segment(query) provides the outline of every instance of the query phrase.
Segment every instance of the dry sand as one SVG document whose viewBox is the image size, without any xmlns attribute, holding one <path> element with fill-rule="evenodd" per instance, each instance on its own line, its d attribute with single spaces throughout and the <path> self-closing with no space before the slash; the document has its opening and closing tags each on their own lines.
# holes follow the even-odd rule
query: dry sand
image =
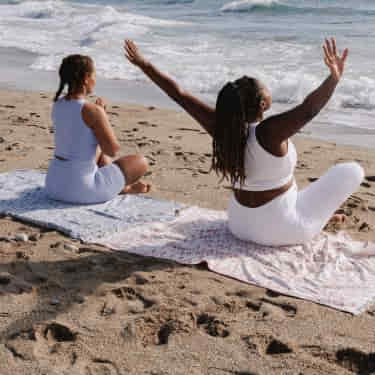
<svg viewBox="0 0 375 375">
<path fill-rule="evenodd" d="M 193 375 L 316 374 L 375 374 L 375 306 L 357 317 L 309 302 L 281 295 L 209 272 L 202 266 L 187 267 L 170 262 L 113 252 L 98 246 L 87 246 L 55 232 L 3 217 L 0 221 L 0 375 L 60 374 L 109 375 L 141 374 L 158 375 L 189 374 Z M 229 192 L 227 183 L 220 183 L 215 173 L 209 173 L 211 145 L 209 137 L 185 113 L 151 107 L 122 104 L 110 104 L 108 112 L 124 154 L 142 152 L 150 161 L 150 172 L 146 179 L 154 184 L 151 196 L 179 201 L 216 209 L 225 209 Z M 0 94 L 0 172 L 23 168 L 46 169 L 53 154 L 53 135 L 50 131 L 50 111 L 52 94 L 2 90 Z M 349 217 L 346 229 L 354 238 L 375 241 L 375 152 L 301 137 L 295 137 L 299 160 L 296 173 L 298 185 L 303 187 L 326 171 L 333 164 L 347 160 L 357 160 L 365 169 L 368 179 L 342 208 Z M 24 232 L 30 239 L 25 242 L 12 240 L 13 236 Z"/>
</svg>

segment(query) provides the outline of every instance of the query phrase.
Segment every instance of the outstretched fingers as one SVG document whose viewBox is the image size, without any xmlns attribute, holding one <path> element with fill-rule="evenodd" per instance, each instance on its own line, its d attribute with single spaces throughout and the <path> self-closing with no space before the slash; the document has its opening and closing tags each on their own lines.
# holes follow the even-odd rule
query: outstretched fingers
<svg viewBox="0 0 375 375">
<path fill-rule="evenodd" d="M 329 65 L 333 63 L 333 58 L 329 48 L 328 47 L 328 42 L 326 39 L 326 43 L 323 45 L 324 55 L 324 59 L 327 65 Z"/>
<path fill-rule="evenodd" d="M 331 44 L 330 42 L 326 37 L 325 41 L 325 45 L 327 52 L 330 56 L 333 56 L 333 47 L 332 49 Z"/>
<path fill-rule="evenodd" d="M 336 42 L 335 38 L 332 37 L 331 39 L 332 49 L 333 55 L 336 57 L 338 57 L 337 50 Z"/>
<path fill-rule="evenodd" d="M 331 71 L 332 74 L 335 79 L 339 80 L 343 73 L 344 69 L 345 62 L 348 56 L 349 51 L 346 47 L 341 56 L 339 55 L 337 47 L 335 38 L 330 38 L 330 40 L 326 38 L 323 45 L 324 55 L 324 61 Z"/>
<path fill-rule="evenodd" d="M 123 50 L 124 48 L 124 54 L 127 59 L 131 62 L 132 62 L 133 56 L 133 54 L 129 44 L 130 41 L 129 40 L 125 40 L 124 43 Z"/>
<path fill-rule="evenodd" d="M 343 62 L 344 64 L 348 56 L 349 52 L 348 48 L 345 48 L 341 57 L 342 64 Z"/>
<path fill-rule="evenodd" d="M 341 56 L 340 57 L 337 49 L 336 40 L 336 39 L 332 37 L 331 39 L 332 51 L 333 55 L 335 59 L 341 60 L 342 63 L 344 63 L 347 57 L 349 52 L 348 48 L 344 49 L 344 50 Z"/>
<path fill-rule="evenodd" d="M 139 66 L 141 66 L 145 61 L 142 55 L 139 53 L 138 48 L 135 43 L 131 40 L 127 38 L 124 42 L 124 47 L 123 45 L 124 50 L 124 54 L 127 59 L 133 64 Z"/>
<path fill-rule="evenodd" d="M 134 46 L 132 42 L 132 41 L 127 39 L 127 40 L 124 41 L 124 45 L 123 47 L 124 49 L 124 53 L 127 58 L 130 62 L 133 62 L 134 58 Z"/>
</svg>

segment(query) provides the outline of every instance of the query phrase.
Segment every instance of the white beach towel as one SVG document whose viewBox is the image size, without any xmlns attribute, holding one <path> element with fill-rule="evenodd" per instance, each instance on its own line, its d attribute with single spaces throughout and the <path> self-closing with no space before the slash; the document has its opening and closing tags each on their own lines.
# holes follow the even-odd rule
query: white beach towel
<svg viewBox="0 0 375 375">
<path fill-rule="evenodd" d="M 185 264 L 195 264 L 206 262 L 210 270 L 248 283 L 257 285 L 286 295 L 293 296 L 312 301 L 355 314 L 359 314 L 375 301 L 375 244 L 354 241 L 342 232 L 336 235 L 323 233 L 310 243 L 305 245 L 278 247 L 280 248 L 262 246 L 238 240 L 228 231 L 226 212 L 216 211 L 195 207 L 191 207 L 181 211 L 181 215 L 172 222 L 164 223 L 156 223 L 130 228 L 123 232 L 102 239 L 98 242 L 111 248 L 141 255 L 168 259 Z"/>
<path fill-rule="evenodd" d="M 0 174 L 0 214 L 9 215 L 24 221 L 60 231 L 74 238 L 87 242 L 93 242 L 105 235 L 122 231 L 131 226 L 156 221 L 161 222 L 175 219 L 175 210 L 185 206 L 175 202 L 158 200 L 136 195 L 121 195 L 110 201 L 102 204 L 88 205 L 76 205 L 59 202 L 49 199 L 44 192 L 45 173 L 35 170 L 19 170 Z"/>
<path fill-rule="evenodd" d="M 323 233 L 307 245 L 279 247 L 267 247 L 238 240 L 228 230 L 226 213 L 197 207 L 189 207 L 173 202 L 161 201 L 139 196 L 120 196 L 109 202 L 98 205 L 71 205 L 47 199 L 43 191 L 45 174 L 34 170 L 20 170 L 13 172 L 0 174 L 0 214 L 7 214 L 25 221 L 55 229 L 86 242 L 99 243 L 114 249 L 142 255 L 168 259 L 185 264 L 195 264 L 206 262 L 212 271 L 249 283 L 273 290 L 280 293 L 305 299 L 355 314 L 364 311 L 369 304 L 375 302 L 375 244 L 354 241 L 343 233 L 335 235 Z"/>
</svg>

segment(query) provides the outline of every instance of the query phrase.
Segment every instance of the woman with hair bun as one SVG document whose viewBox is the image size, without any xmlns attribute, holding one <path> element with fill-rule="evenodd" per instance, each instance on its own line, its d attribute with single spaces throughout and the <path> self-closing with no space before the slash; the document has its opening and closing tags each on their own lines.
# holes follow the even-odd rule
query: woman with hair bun
<svg viewBox="0 0 375 375">
<path fill-rule="evenodd" d="M 64 58 L 59 69 L 60 85 L 55 97 L 52 113 L 55 141 L 55 154 L 49 165 L 46 180 L 46 192 L 50 198 L 65 202 L 89 204 L 105 202 L 113 198 L 120 193 L 144 193 L 149 191 L 150 186 L 138 180 L 145 174 L 147 167 L 147 161 L 143 156 L 137 155 L 124 156 L 113 160 L 120 148 L 118 141 L 108 119 L 103 102 L 99 97 L 95 104 L 87 101 L 87 95 L 92 93 L 96 83 L 96 74 L 93 60 L 90 57 L 76 54 Z M 60 98 L 66 85 L 68 93 Z"/>
<path fill-rule="evenodd" d="M 142 56 L 134 42 L 126 39 L 124 47 L 126 58 L 133 64 L 138 67 L 157 85 L 183 108 L 212 136 L 213 146 L 212 169 L 231 182 L 233 190 L 228 209 L 228 222 L 231 232 L 240 239 L 265 245 L 276 246 L 306 243 L 319 233 L 329 220 L 340 221 L 346 218 L 342 215 L 335 215 L 335 212 L 348 197 L 359 188 L 364 176 L 363 168 L 355 162 L 336 164 L 318 180 L 299 192 L 294 177 L 297 156 L 295 148 L 290 138 L 314 118 L 328 102 L 341 78 L 348 53 L 346 48 L 341 56 L 337 51 L 336 42 L 333 38 L 324 42 L 324 61 L 331 73 L 317 89 L 308 95 L 302 103 L 290 110 L 264 119 L 264 112 L 270 108 L 272 101 L 270 92 L 259 80 L 245 76 L 232 82 L 228 82 L 219 92 L 215 110 L 181 88 L 173 81 Z"/>
</svg>

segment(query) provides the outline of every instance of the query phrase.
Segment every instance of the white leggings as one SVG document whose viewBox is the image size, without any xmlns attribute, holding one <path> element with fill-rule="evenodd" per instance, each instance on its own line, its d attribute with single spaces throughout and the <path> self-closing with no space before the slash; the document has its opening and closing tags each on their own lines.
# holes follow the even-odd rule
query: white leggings
<svg viewBox="0 0 375 375">
<path fill-rule="evenodd" d="M 335 212 L 350 195 L 358 189 L 364 177 L 364 172 L 361 166 L 354 162 L 334 165 L 327 173 L 304 189 L 298 192 L 295 182 L 289 190 L 267 203 L 259 207 L 253 208 L 243 206 L 238 203 L 233 193 L 230 201 L 228 211 L 229 228 L 234 235 L 243 240 L 271 246 L 289 245 L 305 243 L 309 241 L 320 232 Z"/>
</svg>

